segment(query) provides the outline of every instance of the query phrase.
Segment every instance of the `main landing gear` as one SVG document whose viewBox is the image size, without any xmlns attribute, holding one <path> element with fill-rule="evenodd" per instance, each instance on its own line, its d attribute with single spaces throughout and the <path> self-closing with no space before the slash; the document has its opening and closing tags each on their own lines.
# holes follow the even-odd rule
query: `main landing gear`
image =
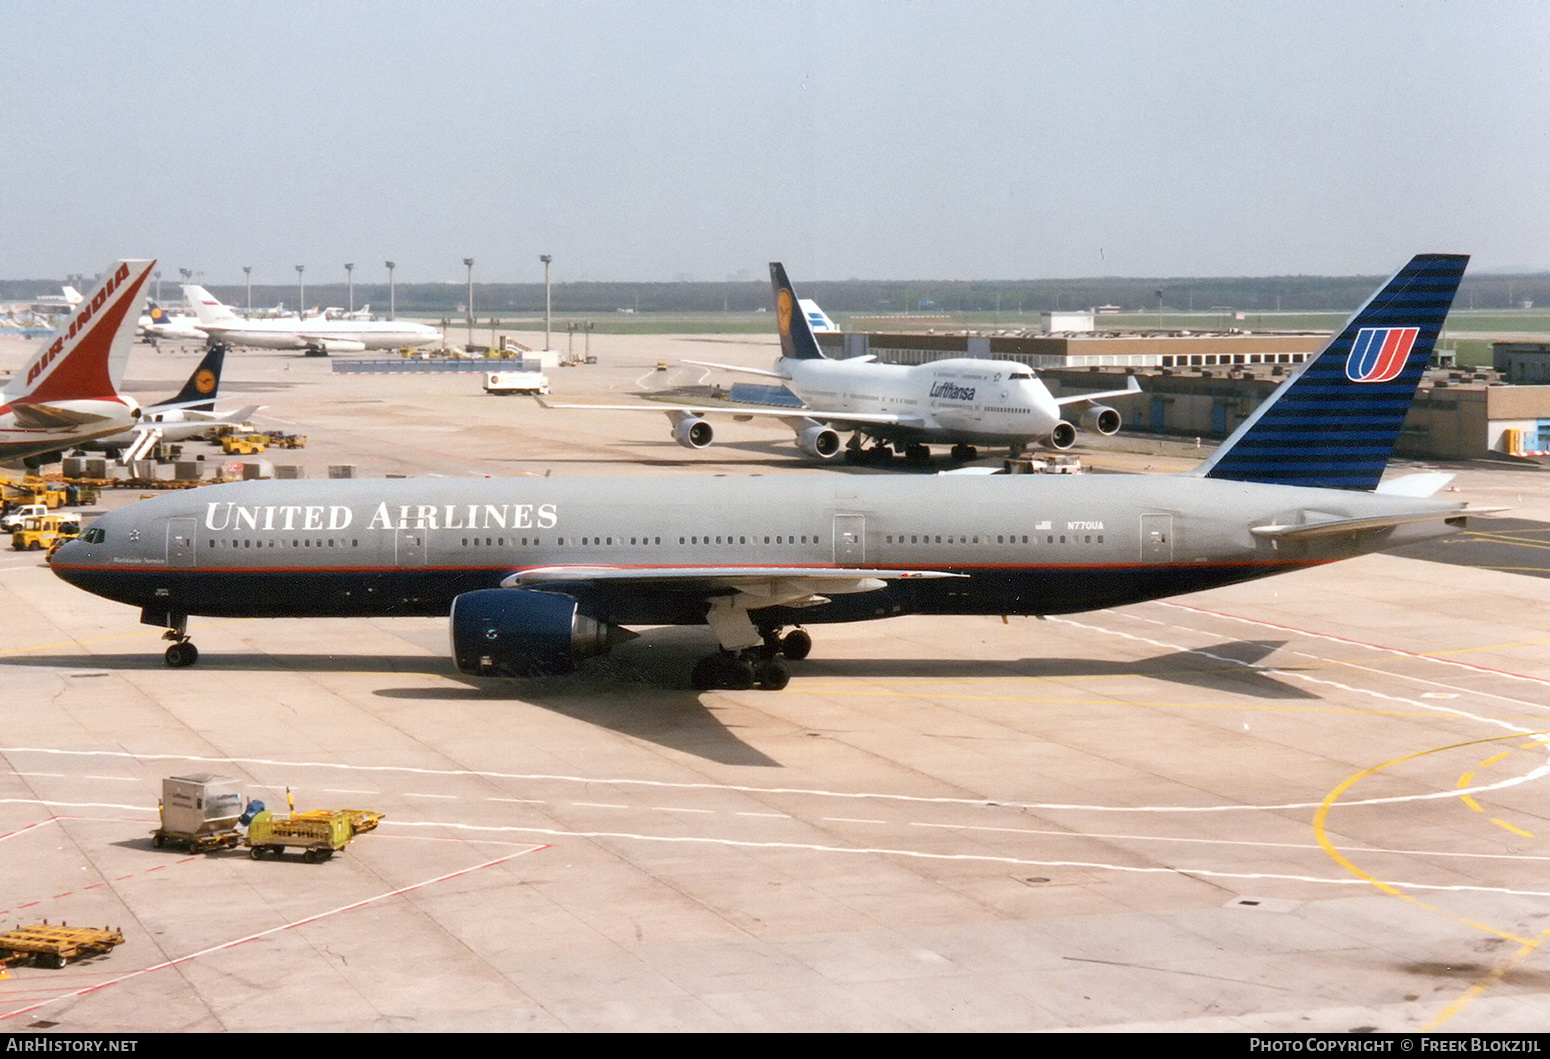
<svg viewBox="0 0 1550 1059">
<path fill-rule="evenodd" d="M 756 686 L 766 690 L 780 690 L 788 685 L 791 674 L 789 662 L 807 658 L 812 646 L 811 636 L 799 627 L 782 637 L 777 630 L 763 630 L 764 644 L 738 651 L 723 650 L 700 660 L 693 669 L 692 682 L 697 690 L 748 690 Z"/>
<path fill-rule="evenodd" d="M 165 653 L 164 658 L 167 665 L 173 668 L 181 668 L 191 666 L 197 661 L 199 653 L 197 648 L 189 639 L 187 633 L 187 615 L 171 615 L 169 619 L 169 628 L 163 635 L 164 639 L 172 641 Z"/>
</svg>

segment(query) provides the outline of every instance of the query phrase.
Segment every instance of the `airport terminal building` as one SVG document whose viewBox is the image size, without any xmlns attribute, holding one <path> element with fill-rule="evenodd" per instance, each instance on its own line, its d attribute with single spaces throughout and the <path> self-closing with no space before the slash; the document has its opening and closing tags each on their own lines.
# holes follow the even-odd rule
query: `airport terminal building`
<svg viewBox="0 0 1550 1059">
<path fill-rule="evenodd" d="M 1295 368 L 1325 345 L 1329 335 L 1319 332 L 1132 332 L 1075 331 L 1047 334 L 826 333 L 816 336 L 828 355 L 839 357 L 874 355 L 882 362 L 912 365 L 955 356 L 1013 360 L 1032 366 L 1056 395 L 1122 387 L 1125 374 L 1138 375 L 1144 393 L 1122 406 L 1129 431 L 1180 437 L 1220 439 L 1237 427 Z M 1550 452 L 1550 343 L 1498 343 L 1494 371 L 1433 368 L 1422 382 L 1399 443 L 1399 454 L 1420 458 L 1471 459 L 1494 453 L 1526 457 Z"/>
</svg>

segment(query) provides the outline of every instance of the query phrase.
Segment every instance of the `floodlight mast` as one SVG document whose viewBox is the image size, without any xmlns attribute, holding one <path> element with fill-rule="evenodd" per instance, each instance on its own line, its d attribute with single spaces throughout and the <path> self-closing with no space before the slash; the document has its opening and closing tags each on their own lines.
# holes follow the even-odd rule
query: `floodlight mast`
<svg viewBox="0 0 1550 1059">
<path fill-rule="evenodd" d="M 545 274 L 545 299 L 546 303 L 545 322 L 545 350 L 551 349 L 551 321 L 552 307 L 550 277 L 550 267 L 553 255 L 541 254 L 540 259 L 544 266 Z"/>
</svg>

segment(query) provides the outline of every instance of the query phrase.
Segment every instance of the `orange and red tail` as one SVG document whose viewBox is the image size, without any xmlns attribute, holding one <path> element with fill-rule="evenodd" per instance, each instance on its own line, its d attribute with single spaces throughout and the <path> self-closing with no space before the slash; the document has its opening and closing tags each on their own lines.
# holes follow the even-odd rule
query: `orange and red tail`
<svg viewBox="0 0 1550 1059">
<path fill-rule="evenodd" d="M 42 403 L 66 400 L 116 397 L 148 291 L 147 280 L 155 263 L 151 260 L 120 260 L 107 271 L 94 290 L 73 308 L 70 316 L 7 387 L 4 397 L 7 403 Z"/>
</svg>

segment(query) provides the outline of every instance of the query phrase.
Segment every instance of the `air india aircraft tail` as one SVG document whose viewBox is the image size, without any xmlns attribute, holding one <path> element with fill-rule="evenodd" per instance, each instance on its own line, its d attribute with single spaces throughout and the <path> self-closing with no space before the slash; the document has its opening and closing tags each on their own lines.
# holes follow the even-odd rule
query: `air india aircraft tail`
<svg viewBox="0 0 1550 1059">
<path fill-rule="evenodd" d="M 7 384 L 0 398 L 7 405 L 44 405 L 65 401 L 116 399 L 147 292 L 147 279 L 155 262 L 150 260 L 120 260 L 108 270 L 95 289 L 75 306 L 69 317 L 16 377 Z"/>
</svg>

